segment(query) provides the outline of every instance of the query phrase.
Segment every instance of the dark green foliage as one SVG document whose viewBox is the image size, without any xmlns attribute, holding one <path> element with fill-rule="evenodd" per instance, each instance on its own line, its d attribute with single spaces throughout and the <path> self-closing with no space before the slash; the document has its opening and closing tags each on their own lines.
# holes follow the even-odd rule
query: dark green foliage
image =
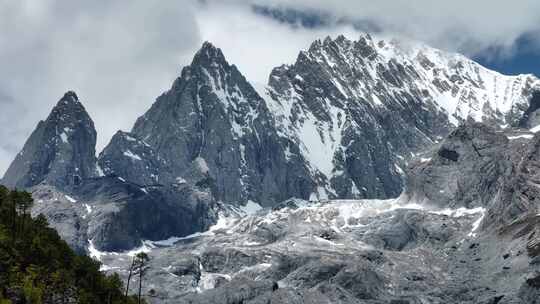
<svg viewBox="0 0 540 304">
<path fill-rule="evenodd" d="M 76 255 L 70 248 L 59 236 L 55 230 L 49 227 L 45 217 L 41 215 L 32 219 L 29 212 L 33 202 L 31 195 L 23 191 L 11 191 L 0 185 L 0 304 L 11 303 L 113 303 L 137 303 L 137 297 L 124 297 L 122 283 L 118 275 L 106 276 L 99 271 L 100 264 L 88 257 Z"/>
</svg>

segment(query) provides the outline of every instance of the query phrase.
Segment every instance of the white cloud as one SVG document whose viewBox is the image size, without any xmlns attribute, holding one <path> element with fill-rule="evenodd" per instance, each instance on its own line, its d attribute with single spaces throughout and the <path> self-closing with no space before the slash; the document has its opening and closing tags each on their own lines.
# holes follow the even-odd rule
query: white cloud
<svg viewBox="0 0 540 304">
<path fill-rule="evenodd" d="M 534 0 L 519 0 L 515 1 L 495 0 L 464 0 L 444 1 L 422 0 L 335 0 L 331 1 L 323 0 L 225 0 L 226 2 L 238 4 L 258 4 L 328 12 L 337 17 L 346 17 L 359 20 L 369 20 L 376 24 L 385 31 L 414 38 L 442 48 L 464 52 L 470 55 L 496 48 L 506 51 L 510 50 L 517 38 L 526 33 L 540 31 L 540 1 Z"/>
<path fill-rule="evenodd" d="M 222 49 L 228 61 L 237 65 L 242 73 L 250 80 L 260 83 L 266 83 L 272 69 L 283 64 L 289 64 L 295 61 L 300 51 L 309 47 L 314 40 L 330 35 L 335 36 L 342 34 L 351 38 L 356 38 L 356 32 L 349 26 L 340 26 L 318 29 L 292 28 L 285 24 L 253 14 L 249 7 L 214 4 L 214 5 L 200 7 L 196 16 L 202 38 L 211 42 Z"/>
</svg>

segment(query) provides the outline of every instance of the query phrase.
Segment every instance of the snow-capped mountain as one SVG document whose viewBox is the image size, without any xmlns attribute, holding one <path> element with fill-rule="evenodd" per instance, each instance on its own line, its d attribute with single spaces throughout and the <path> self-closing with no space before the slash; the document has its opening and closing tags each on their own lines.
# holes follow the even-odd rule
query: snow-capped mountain
<svg viewBox="0 0 540 304">
<path fill-rule="evenodd" d="M 209 43 L 205 43 L 190 65 L 184 69 L 169 91 L 159 97 L 150 110 L 137 121 L 130 135 L 153 151 L 152 160 L 133 154 L 129 145 L 117 143 L 118 137 L 113 138 L 110 147 L 118 146 L 117 156 L 111 161 L 110 148 L 105 150 L 100 159 L 105 172 L 115 172 L 130 180 L 146 183 L 168 183 L 178 180 L 191 181 L 190 176 L 202 169 L 211 179 L 216 198 L 225 202 L 242 204 L 252 200 L 262 205 L 270 205 L 291 197 L 316 200 L 330 198 L 385 198 L 397 196 L 403 189 L 402 169 L 408 158 L 437 141 L 458 124 L 468 119 L 493 123 L 502 126 L 521 124 L 539 81 L 531 75 L 505 76 L 487 69 L 460 55 L 447 53 L 419 44 L 390 41 L 375 41 L 370 35 L 364 35 L 357 41 L 351 41 L 343 36 L 317 41 L 306 51 L 302 51 L 294 65 L 275 68 L 270 75 L 268 87 L 255 90 L 234 65 L 230 65 L 221 51 Z M 121 159 L 135 165 L 126 166 Z"/>
<path fill-rule="evenodd" d="M 489 70 L 458 54 L 447 53 L 415 42 L 377 41 L 367 34 L 352 42 L 343 36 L 314 42 L 308 50 L 301 52 L 295 64 L 274 69 L 270 76 L 268 86 L 263 94 L 276 119 L 280 134 L 296 142 L 312 170 L 323 175 L 327 182 L 319 187 L 319 198 L 330 196 L 343 198 L 352 197 L 396 197 L 402 190 L 401 166 L 411 154 L 427 147 L 460 123 L 468 119 L 493 123 L 502 126 L 517 126 L 528 108 L 535 89 L 539 87 L 539 80 L 532 75 L 506 76 Z"/>
<path fill-rule="evenodd" d="M 9 186 L 30 189 L 36 201 L 32 214 L 44 213 L 51 224 L 72 247 L 105 263 L 103 270 L 124 273 L 132 255 L 139 251 L 148 251 L 152 257 L 146 290 L 153 303 L 502 303 L 531 303 L 540 297 L 539 180 L 538 176 L 540 137 L 527 129 L 540 124 L 540 81 L 531 75 L 505 76 L 489 70 L 460 55 L 443 52 L 418 43 L 377 40 L 365 34 L 356 42 L 342 36 L 314 42 L 308 50 L 301 52 L 293 65 L 274 68 L 265 87 L 255 89 L 234 65 L 229 63 L 220 49 L 206 42 L 173 84 L 135 124 L 131 132 L 118 132 L 96 160 L 95 153 L 96 133 L 91 119 L 73 92 L 66 93 L 45 121 L 40 123 L 1 181 Z"/>
<path fill-rule="evenodd" d="M 64 194 L 89 206 L 94 218 L 83 212 L 75 212 L 78 219 L 77 247 L 89 239 L 97 249 L 125 249 L 140 244 L 141 240 L 178 236 L 206 229 L 215 222 L 220 203 L 270 207 L 292 197 L 308 200 L 397 197 L 403 191 L 405 166 L 413 155 L 431 146 L 449 133 L 458 123 L 470 120 L 483 121 L 500 127 L 526 125 L 537 118 L 539 81 L 532 76 L 504 76 L 484 68 L 460 55 L 446 53 L 420 44 L 391 41 L 377 41 L 365 34 L 356 42 L 341 36 L 314 42 L 308 50 L 300 52 L 296 64 L 274 68 L 266 88 L 255 89 L 236 67 L 228 62 L 220 49 L 206 42 L 174 82 L 170 90 L 159 96 L 148 112 L 139 118 L 130 132 L 118 132 L 95 161 L 95 131 L 91 120 L 73 92 L 67 93 L 53 110 L 49 118 L 40 124 L 2 180 L 9 186 L 33 187 L 46 203 Z M 63 228 L 62 217 L 53 217 L 55 205 L 47 205 L 47 214 Z M 150 217 L 141 218 L 149 204 L 155 204 Z M 182 225 L 174 220 L 182 217 Z"/>
</svg>

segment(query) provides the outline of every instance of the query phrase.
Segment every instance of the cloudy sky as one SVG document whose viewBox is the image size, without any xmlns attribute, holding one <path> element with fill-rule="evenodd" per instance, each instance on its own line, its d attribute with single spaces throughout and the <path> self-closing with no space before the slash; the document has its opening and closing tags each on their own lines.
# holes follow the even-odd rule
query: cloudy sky
<svg viewBox="0 0 540 304">
<path fill-rule="evenodd" d="M 136 118 L 144 113 L 159 94 L 167 89 L 203 42 L 207 40 L 222 48 L 229 61 L 237 65 L 252 82 L 265 83 L 271 68 L 293 62 L 300 49 L 306 49 L 313 40 L 342 33 L 353 39 L 362 30 L 421 40 L 439 48 L 461 52 L 478 60 L 483 64 L 506 73 L 540 73 L 540 0 L 465 0 L 443 1 L 421 0 L 289 0 L 175 0 L 88 1 L 66 0 L 0 0 L 0 176 L 4 171 L 40 119 L 44 119 L 66 90 L 75 90 L 95 121 L 98 132 L 98 153 L 117 129 L 129 130 Z"/>
</svg>

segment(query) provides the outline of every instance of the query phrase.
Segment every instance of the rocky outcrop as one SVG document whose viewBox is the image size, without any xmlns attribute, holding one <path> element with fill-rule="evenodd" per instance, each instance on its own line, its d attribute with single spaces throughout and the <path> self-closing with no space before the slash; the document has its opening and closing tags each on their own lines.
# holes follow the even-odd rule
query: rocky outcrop
<svg viewBox="0 0 540 304">
<path fill-rule="evenodd" d="M 20 152 L 10 166 L 2 179 L 2 183 L 9 187 L 28 188 L 42 183 L 56 186 L 62 189 L 77 187 L 84 179 L 96 176 L 95 155 L 96 133 L 93 122 L 75 93 L 70 91 L 62 97 L 45 121 L 40 121 Z"/>
<path fill-rule="evenodd" d="M 76 199 L 83 204 L 87 204 L 91 211 L 87 216 L 88 227 L 87 235 L 97 249 L 109 251 L 120 251 L 142 246 L 142 240 L 160 240 L 167 239 L 173 236 L 184 236 L 208 229 L 216 220 L 215 201 L 209 192 L 201 188 L 192 188 L 186 185 L 175 185 L 164 187 L 156 187 L 142 188 L 137 185 L 113 176 L 104 178 L 89 180 L 83 184 L 77 193 Z"/>
<path fill-rule="evenodd" d="M 101 153 L 99 157 L 99 165 L 105 175 L 109 175 L 113 174 L 120 176 L 140 185 L 152 185 L 157 184 L 161 181 L 173 181 L 172 172 L 167 162 L 158 155 L 150 145 L 142 140 L 138 139 L 132 134 L 120 131 L 118 131 L 113 137 L 110 142 Z"/>
<path fill-rule="evenodd" d="M 538 159 L 540 142 L 540 136 L 521 131 L 502 131 L 477 123 L 467 123 L 456 129 L 433 151 L 425 154 L 418 160 L 412 163 L 408 176 L 405 196 L 412 201 L 443 208 L 448 207 L 484 208 L 487 212 L 483 224 L 502 229 L 510 225 L 523 222 L 529 217 L 537 215 L 539 208 L 538 195 L 540 195 L 537 184 L 538 176 L 537 168 L 540 164 Z"/>
<path fill-rule="evenodd" d="M 70 246 L 78 252 L 94 254 L 93 250 L 104 251 L 124 251 L 143 246 L 143 241 L 150 240 L 157 241 L 167 239 L 173 236 L 183 236 L 206 230 L 216 222 L 218 209 L 214 200 L 208 189 L 202 187 L 193 187 L 183 184 L 167 186 L 143 187 L 114 176 L 97 178 L 84 180 L 75 191 L 68 194 L 50 186 L 40 185 L 31 189 L 36 202 L 32 211 L 33 215 L 44 214 L 50 223 Z"/>
<path fill-rule="evenodd" d="M 442 207 L 465 207 L 470 208 L 488 206 L 500 191 L 505 181 L 512 173 L 513 169 L 509 151 L 511 147 L 510 140 L 502 133 L 483 124 L 477 123 L 468 123 L 461 126 L 451 133 L 433 152 L 425 154 L 413 163 L 411 170 L 408 175 L 406 193 L 412 200 Z"/>
</svg>

